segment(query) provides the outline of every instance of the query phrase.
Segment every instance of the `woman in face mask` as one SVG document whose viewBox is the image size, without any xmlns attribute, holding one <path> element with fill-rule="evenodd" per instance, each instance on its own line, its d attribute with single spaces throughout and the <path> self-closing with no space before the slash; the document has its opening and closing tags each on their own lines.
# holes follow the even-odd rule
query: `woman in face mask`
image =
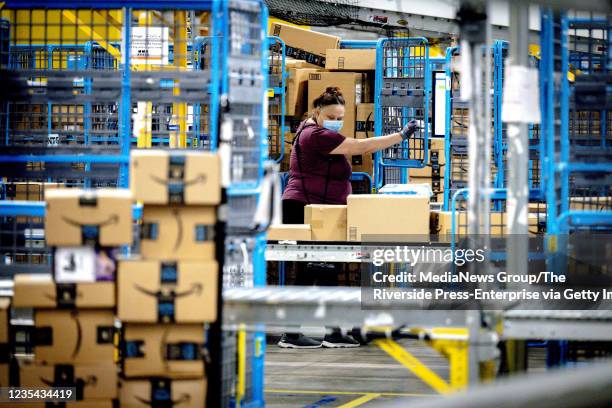
<svg viewBox="0 0 612 408">
<path fill-rule="evenodd" d="M 314 110 L 310 118 L 302 122 L 297 130 L 290 158 L 289 180 L 282 197 L 283 209 L 283 224 L 304 224 L 304 207 L 308 204 L 327 204 L 346 205 L 348 196 L 351 192 L 350 178 L 352 170 L 347 157 L 374 153 L 399 143 L 411 136 L 417 129 L 417 122 L 412 120 L 399 132 L 386 136 L 364 139 L 357 139 L 343 136 L 339 132 L 342 127 L 345 110 L 345 100 L 339 88 L 329 87 L 313 101 Z M 332 333 L 325 336 L 323 343 L 298 333 L 285 333 L 277 345 L 287 348 L 347 347 L 355 347 L 360 344 L 348 336 L 343 336 L 339 329 L 334 329 Z M 338 271 L 328 267 L 305 265 L 298 263 L 296 285 L 337 285 Z"/>
</svg>

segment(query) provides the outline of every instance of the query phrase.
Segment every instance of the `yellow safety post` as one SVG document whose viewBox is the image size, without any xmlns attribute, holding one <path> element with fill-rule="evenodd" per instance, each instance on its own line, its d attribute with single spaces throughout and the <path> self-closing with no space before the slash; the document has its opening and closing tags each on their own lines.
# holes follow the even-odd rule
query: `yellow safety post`
<svg viewBox="0 0 612 408">
<path fill-rule="evenodd" d="M 443 379 L 430 369 L 414 356 L 403 348 L 393 340 L 389 339 L 376 339 L 373 343 L 379 347 L 423 381 L 440 394 L 447 394 L 453 391 L 450 385 Z"/>
<path fill-rule="evenodd" d="M 246 384 L 246 332 L 245 327 L 242 323 L 239 328 L 238 332 L 237 343 L 237 348 L 238 354 L 237 363 L 238 367 L 236 393 L 236 403 L 239 408 L 240 406 L 245 394 Z"/>
<path fill-rule="evenodd" d="M 186 11 L 174 11 L 174 66 L 180 70 L 185 70 L 187 66 L 187 15 Z M 170 138 L 170 147 L 181 148 L 187 147 L 187 108 L 186 103 L 173 103 L 173 115 L 176 115 L 178 122 L 178 141 L 171 133 Z M 180 84 L 175 82 L 174 95 L 180 95 Z"/>
</svg>

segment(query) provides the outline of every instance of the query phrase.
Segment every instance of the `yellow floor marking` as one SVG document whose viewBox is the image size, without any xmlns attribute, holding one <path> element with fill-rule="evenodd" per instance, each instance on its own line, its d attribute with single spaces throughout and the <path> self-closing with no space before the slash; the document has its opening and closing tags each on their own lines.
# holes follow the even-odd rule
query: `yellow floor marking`
<svg viewBox="0 0 612 408">
<path fill-rule="evenodd" d="M 352 408 L 357 407 L 364 404 L 365 403 L 373 400 L 381 396 L 381 394 L 371 393 L 369 393 L 347 403 L 342 405 L 337 408 Z"/>
<path fill-rule="evenodd" d="M 341 391 L 319 390 L 298 390 L 276 389 L 265 389 L 265 393 L 286 394 L 306 394 L 329 395 L 359 395 L 372 394 L 367 392 L 357 391 Z M 390 397 L 393 396 L 421 397 L 434 397 L 439 395 L 437 394 L 407 393 L 381 392 L 376 394 L 380 396 Z"/>
</svg>

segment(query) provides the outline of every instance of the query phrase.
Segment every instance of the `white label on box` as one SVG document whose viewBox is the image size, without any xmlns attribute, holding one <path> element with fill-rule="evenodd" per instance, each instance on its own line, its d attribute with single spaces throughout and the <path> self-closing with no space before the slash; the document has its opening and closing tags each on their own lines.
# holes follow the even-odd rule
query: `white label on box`
<svg viewBox="0 0 612 408">
<path fill-rule="evenodd" d="M 539 92 L 538 69 L 521 66 L 507 65 L 506 70 L 503 92 L 502 121 L 506 122 L 536 124 L 541 123 L 541 117 L 539 101 Z"/>
<path fill-rule="evenodd" d="M 169 35 L 168 27 L 148 27 L 133 27 L 131 32 L 130 45 L 130 54 L 131 64 L 135 65 L 142 64 L 167 65 L 169 56 Z"/>
<path fill-rule="evenodd" d="M 62 283 L 87 282 L 96 282 L 96 254 L 93 247 L 62 247 L 56 249 L 54 256 L 54 276 L 56 281 Z"/>
</svg>

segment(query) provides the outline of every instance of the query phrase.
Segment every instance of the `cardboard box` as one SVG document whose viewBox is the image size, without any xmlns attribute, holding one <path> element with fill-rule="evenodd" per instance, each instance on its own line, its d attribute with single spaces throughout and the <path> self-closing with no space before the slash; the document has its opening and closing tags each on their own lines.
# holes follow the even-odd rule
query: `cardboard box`
<svg viewBox="0 0 612 408">
<path fill-rule="evenodd" d="M 309 224 L 278 224 L 270 226 L 267 232 L 267 239 L 271 241 L 311 241 L 311 228 Z"/>
<path fill-rule="evenodd" d="M 306 68 L 293 68 L 288 70 L 288 76 L 286 80 L 286 92 L 285 97 L 286 115 L 301 118 L 304 113 L 308 111 L 309 102 L 308 97 L 308 79 L 310 74 L 318 72 L 318 69 Z"/>
<path fill-rule="evenodd" d="M 118 397 L 118 372 L 116 364 L 112 361 L 93 364 L 65 365 L 49 365 L 32 363 L 24 361 L 20 361 L 19 366 L 19 386 L 27 388 L 46 388 L 50 386 L 75 387 L 77 400 L 102 399 L 113 399 Z"/>
<path fill-rule="evenodd" d="M 185 401 L 185 407 L 206 407 L 206 379 L 180 380 L 173 380 L 164 378 L 139 379 L 128 379 L 120 381 L 119 395 L 120 408 L 139 408 L 165 406 L 179 406 L 184 404 L 169 404 L 169 401 Z M 155 397 L 164 396 L 163 401 Z"/>
<path fill-rule="evenodd" d="M 363 235 L 411 235 L 417 238 L 429 236 L 429 198 L 424 196 L 408 195 L 365 194 L 361 195 L 349 195 L 347 201 L 347 241 L 361 241 Z"/>
<path fill-rule="evenodd" d="M 152 260 L 132 260 L 119 262 L 118 291 L 118 316 L 123 322 L 150 323 L 160 322 L 195 323 L 214 322 L 217 316 L 218 266 L 215 261 L 194 261 L 164 262 Z"/>
<path fill-rule="evenodd" d="M 361 103 L 356 105 L 355 137 L 358 139 L 365 139 L 370 137 L 374 137 L 374 104 L 370 103 Z M 356 155 L 351 157 L 352 172 L 363 172 L 373 175 L 373 153 L 368 153 L 370 154 Z"/>
<path fill-rule="evenodd" d="M 326 52 L 326 59 L 325 68 L 328 70 L 353 71 L 376 70 L 376 49 L 328 49 Z"/>
<path fill-rule="evenodd" d="M 143 258 L 165 260 L 215 260 L 214 226 L 216 222 L 216 207 L 174 207 L 144 206 L 143 211 L 141 231 L 141 243 L 140 252 Z"/>
<path fill-rule="evenodd" d="M 192 325 L 158 325 L 126 324 L 123 330 L 122 355 L 123 373 L 124 377 L 150 377 L 161 376 L 171 378 L 200 378 L 204 376 L 204 362 L 202 353 L 205 338 L 203 326 L 198 324 Z"/>
<path fill-rule="evenodd" d="M 132 151 L 130 163 L 130 185 L 135 199 L 145 204 L 161 205 L 170 204 L 203 205 L 215 205 L 219 203 L 221 198 L 220 173 L 220 160 L 218 155 L 210 152 L 186 151 L 173 151 L 149 149 Z"/>
<path fill-rule="evenodd" d="M 304 212 L 304 222 L 311 225 L 311 240 L 316 241 L 346 241 L 347 209 L 347 205 L 306 205 Z"/>
<path fill-rule="evenodd" d="M 94 190 L 72 189 L 54 189 L 46 192 L 47 206 L 46 210 L 45 227 L 46 241 L 49 246 L 77 246 L 98 244 L 102 246 L 111 246 L 130 245 L 133 239 L 132 232 L 133 228 L 132 219 L 132 197 L 130 191 L 125 189 L 100 189 Z"/>
<path fill-rule="evenodd" d="M 444 176 L 444 166 L 446 162 L 445 153 L 445 138 L 430 138 L 429 160 L 427 165 L 422 168 L 410 168 L 408 171 L 409 177 L 430 178 L 432 177 L 432 163 L 437 162 L 438 164 L 439 177 L 442 179 Z"/>
<path fill-rule="evenodd" d="M 67 284 L 56 283 L 50 275 L 32 274 L 19 274 L 14 276 L 14 287 L 13 306 L 27 308 L 71 309 L 75 308 L 84 309 L 110 309 L 115 307 L 115 282 L 102 282 Z"/>
<path fill-rule="evenodd" d="M 340 38 L 336 36 L 325 34 L 280 23 L 273 23 L 271 29 L 271 35 L 279 37 L 283 40 L 286 46 L 286 56 L 297 59 L 319 66 L 324 67 L 326 62 L 325 60 L 327 49 L 339 48 Z"/>
<path fill-rule="evenodd" d="M 36 310 L 34 315 L 35 329 L 35 361 L 39 363 L 66 364 L 110 362 L 114 361 L 115 349 L 113 344 L 115 316 L 113 310 Z"/>
<path fill-rule="evenodd" d="M 309 110 L 314 109 L 313 100 L 323 93 L 327 87 L 339 87 L 345 99 L 345 109 L 344 124 L 339 133 L 347 137 L 355 137 L 356 105 L 362 103 L 363 85 L 363 74 L 359 73 L 345 72 L 318 72 L 309 74 L 308 88 Z"/>
<path fill-rule="evenodd" d="M 508 217 L 507 213 L 495 212 L 490 213 L 491 235 L 496 236 L 500 236 L 508 234 Z M 452 212 L 448 211 L 435 212 L 438 214 L 437 230 L 439 235 L 444 236 L 451 237 L 452 225 Z M 467 212 L 463 211 L 455 212 L 456 222 L 456 232 L 457 236 L 463 236 L 467 235 Z M 528 227 L 530 235 L 535 235 L 538 231 L 538 215 L 530 213 L 528 216 Z"/>
</svg>

